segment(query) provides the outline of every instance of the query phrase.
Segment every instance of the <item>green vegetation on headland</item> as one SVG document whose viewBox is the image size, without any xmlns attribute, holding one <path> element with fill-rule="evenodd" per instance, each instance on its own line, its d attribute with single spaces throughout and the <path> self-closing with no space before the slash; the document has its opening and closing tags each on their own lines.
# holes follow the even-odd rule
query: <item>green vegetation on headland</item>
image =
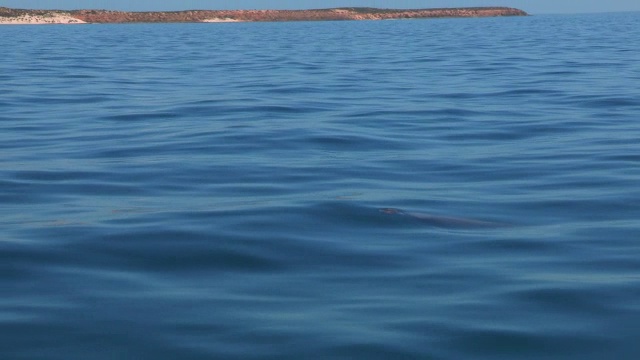
<svg viewBox="0 0 640 360">
<path fill-rule="evenodd" d="M 363 7 L 351 7 L 324 9 L 296 10 L 199 10 L 160 12 L 128 12 L 104 10 L 76 10 L 70 11 L 13 9 L 0 7 L 0 23 L 16 22 L 21 19 L 26 23 L 37 23 L 35 19 L 52 18 L 61 19 L 59 23 L 75 22 L 98 23 L 168 23 L 191 22 L 242 21 L 312 21 L 335 20 L 377 20 L 431 18 L 474 17 L 518 16 L 527 16 L 527 13 L 519 9 L 504 7 L 443 8 L 437 9 L 382 9 Z"/>
</svg>

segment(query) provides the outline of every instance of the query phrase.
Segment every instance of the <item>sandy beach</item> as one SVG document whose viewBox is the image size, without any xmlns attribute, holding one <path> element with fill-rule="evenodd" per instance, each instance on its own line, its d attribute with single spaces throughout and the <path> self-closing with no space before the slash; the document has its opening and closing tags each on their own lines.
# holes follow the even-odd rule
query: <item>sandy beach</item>
<svg viewBox="0 0 640 360">
<path fill-rule="evenodd" d="M 24 15 L 17 17 L 0 17 L 0 24 L 9 25 L 43 24 L 81 24 L 86 23 L 81 20 L 67 15 L 59 14 L 51 14 L 49 15 Z"/>
<path fill-rule="evenodd" d="M 208 23 L 227 22 L 241 22 L 241 20 L 234 19 L 230 18 L 213 18 L 209 19 L 206 19 L 201 21 L 201 22 Z"/>
</svg>

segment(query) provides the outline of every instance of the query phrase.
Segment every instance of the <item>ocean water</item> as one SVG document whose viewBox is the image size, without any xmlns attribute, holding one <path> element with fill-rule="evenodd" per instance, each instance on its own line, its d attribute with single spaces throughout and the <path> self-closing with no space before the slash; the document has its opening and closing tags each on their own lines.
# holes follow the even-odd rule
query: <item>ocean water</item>
<svg viewBox="0 0 640 360">
<path fill-rule="evenodd" d="M 640 349 L 640 13 L 585 15 L 547 15 L 513 18 L 343 22 L 44 26 L 2 26 L 0 34 L 0 359 L 632 359 Z"/>
</svg>

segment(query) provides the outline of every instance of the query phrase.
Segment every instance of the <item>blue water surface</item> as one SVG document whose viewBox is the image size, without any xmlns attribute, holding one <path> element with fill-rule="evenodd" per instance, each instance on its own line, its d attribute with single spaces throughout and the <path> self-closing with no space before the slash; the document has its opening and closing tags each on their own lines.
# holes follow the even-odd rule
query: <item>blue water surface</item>
<svg viewBox="0 0 640 360">
<path fill-rule="evenodd" d="M 2 26 L 0 32 L 0 359 L 633 359 L 640 348 L 640 13 L 615 14 L 538 16 L 510 18 L 340 22 Z"/>
</svg>

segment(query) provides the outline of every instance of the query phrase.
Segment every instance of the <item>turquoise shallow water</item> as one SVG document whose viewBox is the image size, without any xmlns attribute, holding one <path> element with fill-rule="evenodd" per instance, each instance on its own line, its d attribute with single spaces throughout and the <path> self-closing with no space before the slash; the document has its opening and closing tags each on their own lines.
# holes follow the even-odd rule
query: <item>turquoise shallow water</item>
<svg viewBox="0 0 640 360">
<path fill-rule="evenodd" d="M 640 350 L 640 85 L 640 13 L 510 18 L 357 22 L 46 26 L 0 26 L 0 180 L 0 358 L 7 359 L 401 359 L 566 359 L 633 358 Z M 475 219 L 499 226 L 475 226 Z M 379 209 L 401 208 L 405 215 Z"/>
</svg>

